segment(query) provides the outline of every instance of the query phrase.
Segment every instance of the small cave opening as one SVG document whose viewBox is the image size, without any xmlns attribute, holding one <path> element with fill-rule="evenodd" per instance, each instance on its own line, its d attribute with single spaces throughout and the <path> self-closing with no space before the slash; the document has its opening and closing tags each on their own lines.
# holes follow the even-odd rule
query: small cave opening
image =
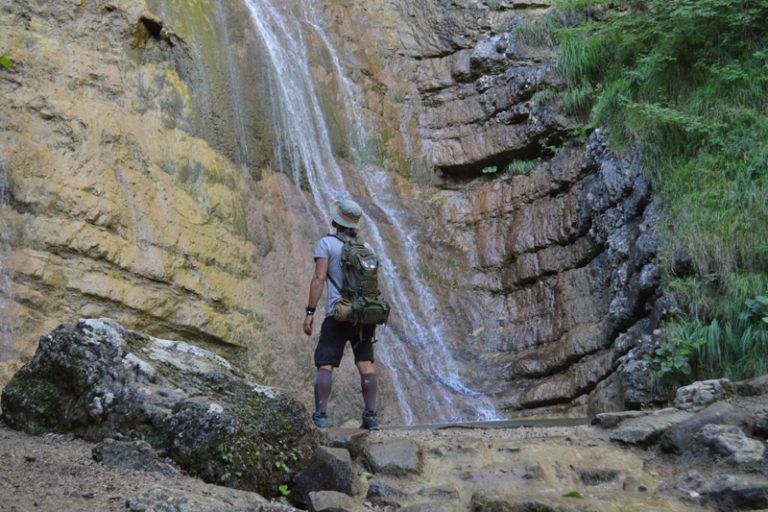
<svg viewBox="0 0 768 512">
<path fill-rule="evenodd" d="M 163 24 L 158 20 L 143 16 L 139 18 L 134 31 L 134 37 L 132 45 L 135 48 L 146 48 L 150 41 L 159 41 L 163 39 L 162 34 L 163 28 Z"/>
</svg>

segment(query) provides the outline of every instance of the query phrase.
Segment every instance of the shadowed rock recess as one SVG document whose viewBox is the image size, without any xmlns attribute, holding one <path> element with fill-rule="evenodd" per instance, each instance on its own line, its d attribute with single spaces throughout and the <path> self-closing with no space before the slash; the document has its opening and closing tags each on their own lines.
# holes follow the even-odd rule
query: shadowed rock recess
<svg viewBox="0 0 768 512">
<path fill-rule="evenodd" d="M 478 410 L 461 406 L 463 396 L 487 397 L 500 416 L 527 410 L 581 413 L 629 408 L 656 398 L 645 386 L 643 355 L 654 347 L 653 331 L 665 309 L 657 290 L 655 206 L 633 155 L 613 156 L 598 130 L 583 144 L 565 147 L 572 122 L 562 111 L 563 82 L 550 49 L 533 47 L 516 38 L 513 26 L 546 11 L 549 1 L 312 1 L 311 23 L 302 23 L 314 48 L 310 63 L 337 158 L 350 188 L 388 241 L 397 230 L 386 219 L 394 216 L 408 231 L 391 256 L 409 302 L 421 306 L 421 289 L 433 295 L 418 317 L 431 336 L 435 324 L 456 365 L 443 372 L 422 364 L 424 349 L 396 310 L 389 327 L 411 343 L 406 358 L 419 366 L 414 386 L 434 387 L 443 380 L 457 417 L 473 418 Z M 181 9 L 175 0 L 52 1 L 10 0 L 0 7 L 0 51 L 11 53 L 16 65 L 0 69 L 0 166 L 8 182 L 7 199 L 0 207 L 9 245 L 11 292 L 0 298 L 11 329 L 3 333 L 0 374 L 7 375 L 32 356 L 37 339 L 65 320 L 108 317 L 155 337 L 186 340 L 239 360 L 263 382 L 288 388 L 311 406 L 313 342 L 299 331 L 315 241 L 328 228 L 325 211 L 317 212 L 305 183 L 279 171 L 302 166 L 285 160 L 285 143 L 275 131 L 274 80 L 244 1 L 188 2 Z M 396 370 L 380 365 L 382 423 L 404 422 L 400 401 L 406 395 L 416 422 L 428 422 L 418 401 L 424 389 L 395 394 Z M 335 377 L 333 418 L 337 425 L 360 416 L 359 382 L 353 367 L 342 367 Z M 381 167 L 391 172 L 386 191 L 363 186 Z M 348 85 L 355 105 L 342 105 L 342 83 Z M 393 195 L 386 212 L 374 195 Z M 462 385 L 442 376 L 455 372 Z"/>
</svg>

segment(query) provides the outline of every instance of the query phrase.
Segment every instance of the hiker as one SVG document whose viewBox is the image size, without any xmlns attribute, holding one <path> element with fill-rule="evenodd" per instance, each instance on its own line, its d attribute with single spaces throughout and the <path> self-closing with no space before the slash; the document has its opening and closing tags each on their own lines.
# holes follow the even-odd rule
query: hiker
<svg viewBox="0 0 768 512">
<path fill-rule="evenodd" d="M 360 374 L 364 405 L 361 428 L 379 430 L 376 411 L 377 377 L 373 365 L 374 361 L 373 338 L 376 326 L 357 327 L 353 323 L 337 321 L 334 317 L 334 304 L 342 299 L 341 289 L 343 285 L 342 255 L 343 239 L 356 239 L 362 210 L 355 201 L 348 199 L 331 203 L 330 213 L 335 234 L 328 234 L 320 240 L 314 253 L 315 269 L 310 285 L 309 296 L 303 328 L 305 335 L 313 334 L 314 315 L 323 289 L 327 282 L 327 305 L 314 357 L 317 370 L 314 388 L 315 410 L 312 416 L 315 424 L 321 428 L 328 428 L 327 406 L 331 390 L 333 369 L 339 366 L 347 340 L 351 342 L 357 368 Z"/>
</svg>

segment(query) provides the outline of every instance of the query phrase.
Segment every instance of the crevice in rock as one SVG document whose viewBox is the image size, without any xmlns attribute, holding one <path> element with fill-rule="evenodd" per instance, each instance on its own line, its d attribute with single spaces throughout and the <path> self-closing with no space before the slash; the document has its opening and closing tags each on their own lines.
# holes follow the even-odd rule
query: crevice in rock
<svg viewBox="0 0 768 512">
<path fill-rule="evenodd" d="M 486 174 L 504 173 L 504 168 L 511 162 L 517 160 L 534 160 L 545 157 L 549 158 L 550 152 L 541 145 L 539 141 L 530 141 L 525 146 L 492 155 L 482 160 L 470 163 L 439 167 L 437 169 L 443 176 L 452 178 L 459 182 L 466 182 Z M 493 173 L 483 172 L 484 169 L 491 168 L 495 166 L 497 170 Z"/>
</svg>

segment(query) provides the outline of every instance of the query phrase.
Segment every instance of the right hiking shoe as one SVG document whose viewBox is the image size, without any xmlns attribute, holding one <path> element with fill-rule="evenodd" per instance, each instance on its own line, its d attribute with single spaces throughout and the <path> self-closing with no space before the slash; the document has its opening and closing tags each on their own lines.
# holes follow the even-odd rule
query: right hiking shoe
<svg viewBox="0 0 768 512">
<path fill-rule="evenodd" d="M 312 415 L 312 419 L 314 423 L 318 428 L 325 429 L 329 428 L 328 422 L 328 418 L 326 413 L 320 413 L 314 412 Z"/>
<path fill-rule="evenodd" d="M 376 431 L 380 430 L 377 420 L 377 413 L 373 411 L 369 411 L 365 410 L 367 411 L 363 411 L 362 418 L 362 423 L 360 428 Z"/>
</svg>

